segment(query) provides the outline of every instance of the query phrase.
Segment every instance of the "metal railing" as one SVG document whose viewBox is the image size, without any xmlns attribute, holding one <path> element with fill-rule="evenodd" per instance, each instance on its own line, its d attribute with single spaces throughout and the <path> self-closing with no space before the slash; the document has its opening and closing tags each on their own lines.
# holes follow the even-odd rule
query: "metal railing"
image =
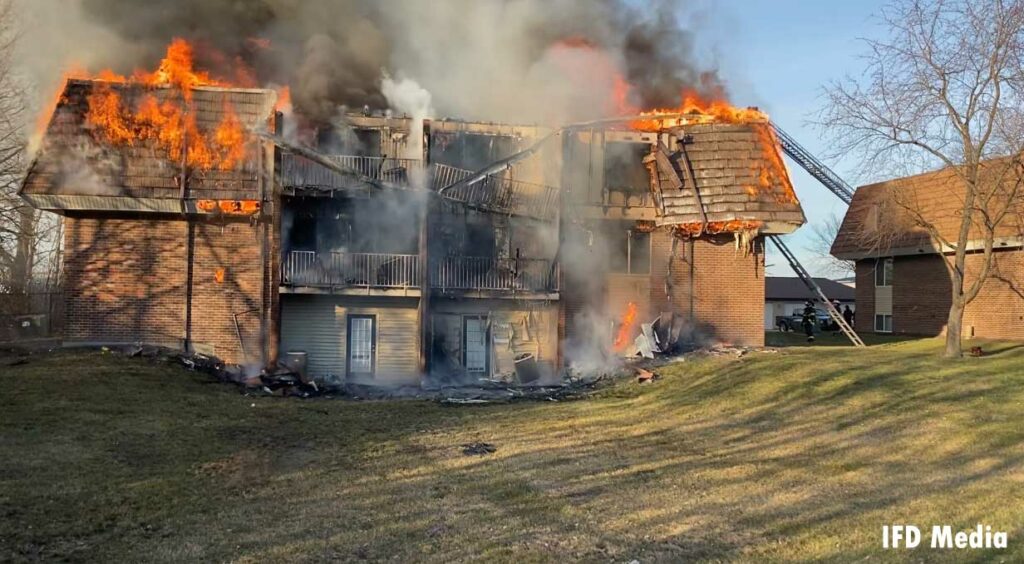
<svg viewBox="0 0 1024 564">
<path fill-rule="evenodd" d="M 349 170 L 362 176 L 396 185 L 407 185 L 415 171 L 422 170 L 422 162 L 415 159 L 388 158 L 340 155 L 327 155 L 326 158 Z M 347 177 L 302 156 L 284 152 L 281 156 L 281 180 L 285 187 L 298 188 L 342 189 L 352 185 L 352 178 Z"/>
<path fill-rule="evenodd" d="M 422 161 L 414 159 L 373 157 L 340 155 L 334 155 L 327 157 L 342 166 L 374 179 L 396 184 L 409 184 L 411 175 L 418 171 L 422 170 Z"/>
<path fill-rule="evenodd" d="M 551 186 L 510 179 L 505 173 L 489 176 L 477 183 L 449 188 L 441 193 L 445 198 L 490 211 L 529 216 L 544 219 L 552 219 L 558 212 L 558 189 Z M 473 175 L 472 171 L 441 164 L 433 164 L 432 187 L 437 192 Z"/>
<path fill-rule="evenodd" d="M 558 291 L 559 285 L 558 268 L 552 268 L 552 261 L 544 259 L 529 259 L 515 258 L 501 259 L 486 257 L 444 257 L 432 261 L 430 284 L 436 289 L 548 292 Z"/>
<path fill-rule="evenodd" d="M 328 287 L 406 288 L 419 286 L 421 281 L 419 256 L 414 254 L 360 253 L 346 253 L 342 252 L 320 253 L 309 251 L 292 251 L 287 253 L 282 264 L 282 284 L 291 286 Z"/>
</svg>

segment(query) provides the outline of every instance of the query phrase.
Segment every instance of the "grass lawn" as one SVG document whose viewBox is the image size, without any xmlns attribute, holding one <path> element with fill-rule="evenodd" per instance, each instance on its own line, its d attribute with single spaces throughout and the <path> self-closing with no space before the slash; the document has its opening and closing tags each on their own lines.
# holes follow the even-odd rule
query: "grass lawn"
<svg viewBox="0 0 1024 564">
<path fill-rule="evenodd" d="M 826 331 L 816 333 L 814 342 L 809 344 L 806 340 L 806 335 L 801 331 L 782 332 L 778 331 L 765 331 L 765 342 L 768 347 L 814 346 L 818 347 L 827 346 L 853 346 L 850 340 L 843 334 Z M 858 336 L 869 346 L 918 340 L 920 337 L 901 335 L 863 333 Z"/>
<path fill-rule="evenodd" d="M 422 401 L 362 402 L 244 397 L 234 388 L 181 369 L 112 355 L 71 351 L 34 357 L 26 364 L 0 368 L 0 560 L 168 561 L 425 560 L 443 562 L 469 560 L 561 561 L 800 560 L 1024 560 L 1024 349 L 1012 344 L 985 343 L 990 355 L 953 362 L 937 358 L 942 343 L 927 339 L 868 348 L 804 347 L 679 363 L 661 370 L 664 379 L 646 386 L 627 382 L 582 401 L 451 407 Z M 1009 549 L 1001 551 L 881 551 L 881 525 L 894 522 L 973 528 L 978 521 L 1009 532 Z M 482 440 L 498 447 L 490 456 L 465 456 L 459 445 Z"/>
</svg>

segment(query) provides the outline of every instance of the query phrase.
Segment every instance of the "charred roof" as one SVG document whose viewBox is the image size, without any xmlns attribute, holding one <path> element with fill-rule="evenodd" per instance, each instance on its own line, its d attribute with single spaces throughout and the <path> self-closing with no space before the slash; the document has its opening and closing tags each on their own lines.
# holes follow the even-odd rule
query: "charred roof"
<svg viewBox="0 0 1024 564">
<path fill-rule="evenodd" d="M 22 186 L 22 195 L 43 209 L 107 209 L 96 198 L 126 198 L 141 201 L 180 199 L 183 162 L 182 147 L 186 147 L 188 194 L 191 198 L 232 199 L 255 198 L 258 190 L 261 143 L 248 131 L 271 126 L 276 95 L 272 90 L 204 86 L 194 88 L 185 93 L 175 88 L 124 83 L 73 79 L 68 81 L 47 126 L 41 145 Z M 96 116 L 96 106 L 107 101 L 97 97 L 106 95 L 121 111 L 120 122 L 103 121 Z M 226 152 L 218 152 L 220 146 L 230 142 L 238 144 L 236 158 L 229 160 Z M 234 126 L 232 133 L 242 137 L 228 141 L 225 124 Z M 184 131 L 183 139 L 174 139 L 175 126 Z M 114 135 L 122 126 L 126 131 L 119 138 Z M 161 126 L 160 119 L 168 120 L 168 124 Z M 204 155 L 208 163 L 198 162 Z M 174 115 L 176 105 L 180 115 Z"/>
</svg>

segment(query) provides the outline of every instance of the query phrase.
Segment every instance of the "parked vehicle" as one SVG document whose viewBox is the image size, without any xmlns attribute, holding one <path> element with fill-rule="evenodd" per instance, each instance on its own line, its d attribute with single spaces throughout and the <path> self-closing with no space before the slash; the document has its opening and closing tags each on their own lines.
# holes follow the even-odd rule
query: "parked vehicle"
<svg viewBox="0 0 1024 564">
<path fill-rule="evenodd" d="M 788 331 L 799 331 L 803 330 L 803 307 L 793 309 L 792 315 L 786 316 L 776 316 L 775 325 L 779 331 L 787 332 Z M 816 319 L 814 330 L 819 331 L 824 329 L 830 326 L 832 322 L 830 317 L 826 311 L 815 307 Z"/>
</svg>

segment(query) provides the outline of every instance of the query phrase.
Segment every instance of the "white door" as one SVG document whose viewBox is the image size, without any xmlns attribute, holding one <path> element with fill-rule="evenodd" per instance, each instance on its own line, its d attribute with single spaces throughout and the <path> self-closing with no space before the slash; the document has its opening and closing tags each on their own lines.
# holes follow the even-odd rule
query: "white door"
<svg viewBox="0 0 1024 564">
<path fill-rule="evenodd" d="M 465 364 L 468 373 L 486 373 L 488 365 L 488 352 L 486 319 L 477 317 L 464 317 Z"/>
<path fill-rule="evenodd" d="M 349 376 L 373 377 L 375 369 L 375 352 L 376 340 L 375 329 L 376 321 L 375 316 L 363 315 L 348 315 L 347 370 Z"/>
</svg>

